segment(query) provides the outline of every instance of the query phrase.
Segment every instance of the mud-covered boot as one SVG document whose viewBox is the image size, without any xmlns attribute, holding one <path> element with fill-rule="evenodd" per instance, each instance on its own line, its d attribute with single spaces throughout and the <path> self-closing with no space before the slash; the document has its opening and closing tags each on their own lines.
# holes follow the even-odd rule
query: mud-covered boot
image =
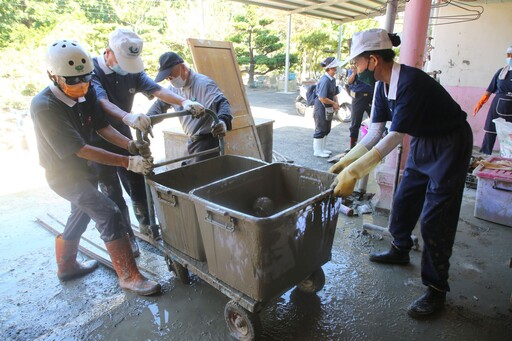
<svg viewBox="0 0 512 341">
<path fill-rule="evenodd" d="M 124 237 L 105 243 L 114 267 L 119 279 L 120 288 L 132 291 L 140 295 L 151 295 L 160 292 L 161 288 L 160 284 L 144 277 L 139 271 L 132 253 L 128 236 L 124 236 Z"/>
<path fill-rule="evenodd" d="M 83 276 L 93 271 L 98 267 L 98 263 L 94 260 L 90 260 L 79 264 L 76 259 L 80 239 L 74 240 L 64 240 L 60 233 L 56 238 L 56 257 L 58 268 L 57 275 L 60 280 L 66 281 Z"/>
<path fill-rule="evenodd" d="M 385 252 L 377 253 L 372 253 L 369 257 L 370 261 L 380 263 L 393 264 L 404 265 L 409 264 L 410 260 L 409 255 L 409 250 L 404 250 L 399 248 L 392 244 L 390 250 Z"/>
<path fill-rule="evenodd" d="M 130 226 L 127 233 L 131 249 L 134 257 L 136 258 L 140 256 L 140 249 L 138 244 L 137 239 L 131 227 Z"/>
<path fill-rule="evenodd" d="M 134 202 L 133 205 L 133 209 L 136 217 L 139 223 L 139 230 L 142 234 L 155 238 L 159 236 L 153 236 L 153 232 L 151 230 L 148 211 L 147 206 L 145 203 Z"/>
<path fill-rule="evenodd" d="M 140 255 L 140 249 L 138 243 L 131 226 L 131 219 L 130 219 L 128 207 L 126 207 L 121 210 L 122 214 L 122 216 L 126 224 L 126 228 L 127 234 L 128 234 L 132 252 L 134 257 L 139 257 Z"/>
<path fill-rule="evenodd" d="M 446 297 L 446 292 L 440 291 L 435 289 L 431 287 L 428 287 L 425 293 L 410 305 L 407 310 L 408 314 L 412 317 L 417 318 L 427 317 L 435 313 L 440 311 L 444 308 Z"/>
</svg>

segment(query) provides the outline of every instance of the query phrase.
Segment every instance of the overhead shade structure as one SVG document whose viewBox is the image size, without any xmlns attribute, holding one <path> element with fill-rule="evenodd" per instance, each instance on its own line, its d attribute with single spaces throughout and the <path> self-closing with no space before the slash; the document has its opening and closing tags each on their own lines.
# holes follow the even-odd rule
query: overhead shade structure
<svg viewBox="0 0 512 341">
<path fill-rule="evenodd" d="M 241 3 L 285 11 L 289 14 L 300 14 L 334 21 L 338 23 L 344 23 L 354 21 L 385 15 L 388 0 L 233 0 Z M 404 1 L 400 1 L 403 8 Z"/>
<path fill-rule="evenodd" d="M 284 11 L 289 15 L 288 22 L 285 75 L 284 88 L 284 92 L 288 92 L 289 58 L 289 49 L 291 30 L 291 14 L 299 14 L 312 17 L 331 20 L 339 24 L 371 18 L 378 16 L 385 15 L 391 2 L 398 6 L 392 11 L 395 13 L 403 9 L 405 0 L 400 1 L 396 0 L 388 1 L 390 0 L 232 0 L 244 4 L 270 8 Z M 341 35 L 341 27 L 340 29 L 340 37 Z M 339 45 L 342 43 L 340 39 Z"/>
</svg>

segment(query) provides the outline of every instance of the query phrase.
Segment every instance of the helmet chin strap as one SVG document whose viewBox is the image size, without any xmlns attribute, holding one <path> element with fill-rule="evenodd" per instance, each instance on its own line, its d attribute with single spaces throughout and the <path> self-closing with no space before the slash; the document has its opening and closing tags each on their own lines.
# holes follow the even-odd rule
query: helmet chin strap
<svg viewBox="0 0 512 341">
<path fill-rule="evenodd" d="M 49 72 L 51 71 L 47 71 L 48 76 L 51 81 L 52 81 L 53 85 L 54 85 L 60 88 L 56 79 L 56 76 L 53 75 Z"/>
</svg>

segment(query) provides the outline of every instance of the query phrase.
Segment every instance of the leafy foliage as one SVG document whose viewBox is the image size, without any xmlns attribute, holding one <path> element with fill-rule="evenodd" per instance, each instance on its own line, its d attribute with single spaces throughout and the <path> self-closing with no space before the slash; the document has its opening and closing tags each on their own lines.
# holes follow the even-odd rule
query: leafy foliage
<svg viewBox="0 0 512 341">
<path fill-rule="evenodd" d="M 245 6 L 243 14 L 239 14 L 234 17 L 233 26 L 235 30 L 234 34 L 228 37 L 228 40 L 233 42 L 235 51 L 239 64 L 243 67 L 242 71 L 248 73 L 249 77 L 248 83 L 250 87 L 255 87 L 255 75 L 265 75 L 274 71 L 284 70 L 286 57 L 283 51 L 285 45 L 281 42 L 282 38 L 273 30 L 268 27 L 275 21 L 272 18 L 262 17 L 260 11 L 256 8 L 252 6 Z M 296 55 L 290 55 L 290 64 L 296 63 L 297 59 Z"/>
<path fill-rule="evenodd" d="M 0 86 L 3 90 L 0 96 L 3 111 L 13 108 L 27 109 L 33 96 L 49 83 L 45 70 L 45 56 L 47 44 L 58 39 L 70 38 L 79 40 L 94 56 L 102 54 L 107 44 L 110 33 L 116 28 L 125 27 L 136 31 L 144 40 L 143 56 L 147 73 L 151 76 L 156 74 L 159 56 L 166 51 L 178 52 L 191 65 L 192 59 L 186 42 L 186 38 L 198 38 L 232 41 L 242 72 L 248 72 L 250 77 L 249 85 L 254 85 L 254 75 L 269 75 L 281 73 L 285 66 L 285 36 L 287 21 L 283 12 L 248 6 L 228 0 L 209 1 L 191 0 L 0 0 Z M 299 51 L 299 55 L 290 53 L 290 68 L 292 72 L 302 67 L 302 71 L 317 70 L 317 62 L 336 49 L 338 26 L 324 21 L 298 15 L 293 17 L 294 24 L 291 51 Z M 355 25 L 354 30 L 346 28 L 344 36 L 348 36 L 361 27 Z"/>
</svg>

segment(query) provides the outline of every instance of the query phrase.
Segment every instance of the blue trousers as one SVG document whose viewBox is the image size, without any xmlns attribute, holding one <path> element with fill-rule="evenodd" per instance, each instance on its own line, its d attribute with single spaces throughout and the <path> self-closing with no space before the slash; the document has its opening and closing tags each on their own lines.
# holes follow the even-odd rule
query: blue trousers
<svg viewBox="0 0 512 341">
<path fill-rule="evenodd" d="M 419 218 L 421 231 L 424 244 L 421 265 L 422 284 L 444 291 L 450 291 L 448 283 L 449 259 L 451 255 L 457 227 L 464 187 L 473 145 L 472 131 L 466 121 L 463 126 L 455 131 L 445 135 L 429 137 L 413 137 L 411 141 L 410 150 L 404 171 L 402 180 L 397 189 L 393 201 L 390 224 L 390 231 L 394 239 L 393 244 L 401 249 L 411 249 L 413 245 L 411 234 Z"/>
<path fill-rule="evenodd" d="M 313 138 L 323 138 L 329 134 L 331 130 L 332 120 L 326 120 L 325 109 L 321 102 L 316 98 L 314 108 L 314 113 L 313 113 L 315 125 L 315 130 Z"/>
</svg>

